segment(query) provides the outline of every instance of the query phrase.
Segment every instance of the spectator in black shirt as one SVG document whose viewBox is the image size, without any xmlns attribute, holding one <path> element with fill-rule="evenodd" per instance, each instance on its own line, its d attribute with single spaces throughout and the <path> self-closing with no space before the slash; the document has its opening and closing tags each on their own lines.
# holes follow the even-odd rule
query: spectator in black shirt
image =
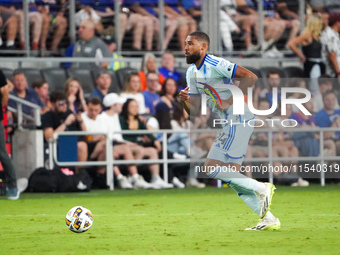
<svg viewBox="0 0 340 255">
<path fill-rule="evenodd" d="M 46 142 L 53 137 L 56 132 L 69 131 L 75 131 L 80 130 L 80 125 L 83 125 L 82 120 L 80 114 L 74 115 L 67 107 L 66 97 L 65 94 L 59 91 L 53 91 L 50 96 L 51 106 L 51 110 L 46 113 L 42 116 L 42 128 L 44 133 L 44 137 Z M 78 154 L 78 161 L 87 161 L 87 144 L 83 141 L 78 141 L 77 144 Z M 79 170 L 76 166 L 76 171 Z"/>
</svg>

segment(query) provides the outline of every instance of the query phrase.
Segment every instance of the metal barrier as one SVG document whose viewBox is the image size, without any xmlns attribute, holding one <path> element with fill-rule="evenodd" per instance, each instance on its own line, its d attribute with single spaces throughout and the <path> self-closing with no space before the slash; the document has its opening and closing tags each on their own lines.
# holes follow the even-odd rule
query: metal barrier
<svg viewBox="0 0 340 255">
<path fill-rule="evenodd" d="M 50 155 L 49 156 L 51 170 L 54 166 L 54 162 L 60 166 L 91 166 L 106 165 L 107 180 L 107 184 L 110 188 L 110 190 L 114 190 L 114 180 L 112 167 L 115 165 L 142 164 L 163 164 L 163 172 L 164 180 L 168 183 L 168 163 L 188 163 L 193 162 L 189 159 L 182 160 L 168 159 L 167 154 L 167 134 L 178 133 L 216 133 L 217 129 L 209 129 L 207 130 L 177 130 L 179 131 L 171 130 L 123 130 L 121 134 L 162 134 L 163 136 L 162 141 L 163 159 L 155 160 L 135 160 L 131 161 L 125 160 L 115 160 L 111 157 L 107 157 L 106 161 L 67 162 L 59 162 L 57 158 L 57 143 L 59 135 L 70 135 L 74 136 L 93 135 L 104 135 L 106 140 L 106 155 L 112 155 L 113 150 L 112 147 L 112 138 L 111 134 L 99 133 L 94 133 L 83 131 L 75 131 L 57 132 L 49 142 Z M 274 161 L 290 161 L 294 160 L 303 161 L 320 161 L 322 165 L 327 160 L 335 160 L 340 161 L 340 156 L 332 157 L 326 157 L 322 156 L 324 151 L 324 139 L 323 141 L 324 132 L 335 131 L 340 131 L 339 128 L 289 128 L 289 132 L 318 132 L 320 135 L 320 155 L 317 157 L 309 157 L 273 158 L 271 153 L 273 147 L 271 143 L 268 143 L 268 149 L 269 153 L 268 157 L 260 158 L 245 158 L 243 162 L 267 162 L 272 166 Z M 272 141 L 273 133 L 279 132 L 283 130 L 271 128 L 258 128 L 253 131 L 256 132 L 268 132 L 268 141 Z M 325 186 L 325 173 L 321 170 L 320 175 L 321 186 Z M 273 183 L 273 173 L 269 171 L 269 181 Z M 200 160 L 195 160 L 195 162 L 203 162 L 206 160 L 202 159 Z"/>
<path fill-rule="evenodd" d="M 11 108 L 13 107 L 8 107 L 8 110 L 12 112 L 17 113 L 18 123 L 18 127 L 19 129 L 23 129 L 22 125 L 23 123 L 23 119 L 24 117 L 29 120 L 33 121 L 34 125 L 37 127 L 41 126 L 41 115 L 40 113 L 41 107 L 26 100 L 20 98 L 13 95 L 9 94 L 9 98 L 15 101 L 16 101 L 17 107 L 17 109 Z M 22 109 L 22 105 L 25 105 L 30 107 L 33 108 L 33 115 L 34 116 L 23 113 Z"/>
</svg>

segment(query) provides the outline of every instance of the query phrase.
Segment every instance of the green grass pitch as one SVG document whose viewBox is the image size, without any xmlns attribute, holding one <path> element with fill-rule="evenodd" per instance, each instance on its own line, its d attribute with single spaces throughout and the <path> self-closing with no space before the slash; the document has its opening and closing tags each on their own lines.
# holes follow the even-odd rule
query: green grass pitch
<svg viewBox="0 0 340 255">
<path fill-rule="evenodd" d="M 22 194 L 21 199 L 17 201 L 8 201 L 5 196 L 0 198 L 0 254 L 26 255 L 49 254 L 65 255 L 72 254 L 252 254 L 340 254 L 340 185 L 330 185 L 323 187 L 313 185 L 307 188 L 278 187 L 273 199 L 272 212 L 281 220 L 282 228 L 278 231 L 246 231 L 242 229 L 256 225 L 258 218 L 230 188 L 217 188 L 172 190 L 122 191 L 95 190 L 88 193 L 49 194 Z M 80 204 L 90 209 L 94 218 L 94 224 L 87 232 L 79 234 L 74 233 L 67 229 L 65 222 L 65 216 L 69 209 Z"/>
</svg>

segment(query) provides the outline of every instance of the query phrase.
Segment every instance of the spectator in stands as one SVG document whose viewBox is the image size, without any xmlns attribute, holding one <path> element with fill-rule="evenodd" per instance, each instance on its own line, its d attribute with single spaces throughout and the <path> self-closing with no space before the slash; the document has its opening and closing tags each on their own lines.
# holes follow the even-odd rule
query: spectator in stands
<svg viewBox="0 0 340 255">
<path fill-rule="evenodd" d="M 326 74 L 322 75 L 318 78 L 318 90 L 316 91 L 312 94 L 314 105 L 314 112 L 318 112 L 322 110 L 324 108 L 323 101 L 323 94 L 327 92 L 328 91 L 332 91 L 333 89 L 333 78 Z M 338 103 L 338 99 L 336 99 L 335 106 L 336 109 L 340 109 L 340 107 Z"/>
<path fill-rule="evenodd" d="M 61 1 L 37 0 L 35 0 L 35 4 L 37 5 L 37 9 L 42 16 L 42 29 L 40 41 L 40 46 L 42 51 L 45 51 L 47 49 L 46 45 L 46 41 L 51 27 L 54 32 L 53 34 L 52 41 L 50 46 L 50 50 L 55 51 L 57 50 L 60 43 L 62 39 L 65 34 L 67 27 L 67 20 L 65 16 L 67 2 L 62 3 Z"/>
<path fill-rule="evenodd" d="M 201 9 L 202 1 L 200 0 L 182 0 L 182 5 L 186 12 L 194 18 L 199 28 L 201 29 L 201 19 L 202 13 Z"/>
<path fill-rule="evenodd" d="M 95 27 L 94 23 L 90 20 L 84 20 L 80 25 L 78 30 L 79 40 L 75 44 L 73 52 L 73 57 L 88 57 L 98 59 L 105 58 L 109 58 L 112 56 L 108 48 L 104 42 L 99 38 L 95 34 Z M 83 62 L 79 63 L 74 63 L 73 66 L 75 65 L 81 68 L 88 68 L 94 70 L 98 67 L 95 63 L 91 62 Z M 106 67 L 108 66 L 108 62 L 101 62 L 98 66 Z"/>
<path fill-rule="evenodd" d="M 114 93 L 110 93 L 105 96 L 103 101 L 104 105 L 107 109 L 106 111 L 101 113 L 98 117 L 102 124 L 102 131 L 112 134 L 113 144 L 114 146 L 113 151 L 130 151 L 133 155 L 133 159 L 139 160 L 144 158 L 143 147 L 135 143 L 124 140 L 122 134 L 120 133 L 122 129 L 120 125 L 119 116 L 122 110 L 122 106 L 125 100 Z M 144 178 L 136 172 L 134 171 L 134 167 L 129 171 L 131 175 L 131 183 L 135 189 L 141 189 L 154 188 L 150 183 L 145 182 Z"/>
<path fill-rule="evenodd" d="M 288 82 L 287 86 L 293 88 L 301 88 L 306 89 L 306 83 L 305 79 L 301 78 L 292 78 L 288 80 Z M 304 94 L 298 92 L 294 92 L 292 93 L 287 93 L 287 99 L 295 99 L 304 98 Z M 295 113 L 299 112 L 299 108 L 295 105 L 292 105 L 292 112 Z"/>
<path fill-rule="evenodd" d="M 10 11 L 6 8 L 2 6 L 0 6 L 0 29 L 2 30 L 6 29 L 6 44 L 4 45 L 0 34 L 0 47 L 2 47 L 6 49 L 15 49 L 15 40 L 18 28 L 18 21 L 17 16 Z"/>
<path fill-rule="evenodd" d="M 124 84 L 124 87 L 120 95 L 122 98 L 127 99 L 131 98 L 135 100 L 138 104 L 139 110 L 139 114 L 141 114 L 150 113 L 150 109 L 146 107 L 145 100 L 143 95 L 141 92 L 141 86 L 140 79 L 137 73 L 133 73 L 126 76 Z"/>
<path fill-rule="evenodd" d="M 123 5 L 127 7 L 133 12 L 147 17 L 152 20 L 153 24 L 152 27 L 154 28 L 154 32 L 158 35 L 160 25 L 156 10 L 158 6 L 158 1 L 140 0 L 139 1 L 135 0 L 124 0 Z M 166 15 L 167 17 L 165 21 L 165 34 L 163 43 L 164 47 L 164 50 L 167 49 L 169 43 L 172 38 L 174 33 L 178 27 L 178 23 L 175 17 L 171 15 Z M 158 44 L 158 48 L 159 50 L 159 46 Z"/>
<path fill-rule="evenodd" d="M 84 95 L 84 92 L 82 87 L 79 81 L 75 78 L 70 78 L 66 80 L 64 87 L 64 92 L 67 98 L 68 109 L 69 109 L 74 113 L 82 112 L 86 112 L 87 111 L 87 107 Z"/>
<path fill-rule="evenodd" d="M 275 71 L 272 71 L 267 74 L 267 78 L 266 81 L 268 86 L 265 88 L 261 90 L 259 88 L 255 89 L 254 94 L 254 106 L 256 106 L 256 102 L 259 102 L 259 99 L 265 99 L 269 101 L 270 105 L 271 106 L 273 102 L 273 88 L 280 88 L 281 78 L 279 73 Z M 280 104 L 281 100 L 281 94 L 278 90 L 277 97 L 278 95 L 278 104 Z"/>
<path fill-rule="evenodd" d="M 43 114 L 51 109 L 51 103 L 49 97 L 49 84 L 44 80 L 40 79 L 33 82 L 32 87 L 37 93 L 39 96 L 44 106 L 41 110 L 41 114 Z"/>
<path fill-rule="evenodd" d="M 107 130 L 105 126 L 108 123 L 103 122 L 103 119 L 99 117 L 101 111 L 101 107 L 102 101 L 97 97 L 93 97 L 89 99 L 88 107 L 88 111 L 81 114 L 84 125 L 82 125 L 82 130 L 95 133 L 106 132 Z M 105 139 L 103 135 L 88 135 L 87 140 L 89 160 L 93 160 L 97 159 L 100 161 L 106 161 L 106 150 Z M 125 144 L 118 144 L 116 143 L 113 147 L 113 158 L 116 159 L 122 157 L 126 160 L 133 160 L 134 158 L 131 150 L 129 146 Z M 118 167 L 114 165 L 114 173 L 117 178 L 119 185 L 121 189 L 131 189 L 134 187 L 128 181 L 126 177 L 122 175 Z M 136 174 L 138 178 L 137 167 L 134 165 L 130 165 L 127 167 L 129 172 L 132 176 Z M 99 166 L 97 169 L 97 174 L 105 174 L 106 170 L 106 166 Z"/>
<path fill-rule="evenodd" d="M 322 30 L 322 22 L 321 18 L 315 15 L 310 15 L 307 20 L 306 27 L 302 34 L 288 42 L 288 46 L 292 49 L 295 54 L 299 56 L 300 60 L 304 65 L 304 77 L 309 78 L 318 78 L 320 75 L 325 73 L 325 66 L 322 60 L 321 52 L 322 46 L 320 39 L 321 34 Z M 302 52 L 298 49 L 298 45 L 302 45 Z"/>
<path fill-rule="evenodd" d="M 80 9 L 75 13 L 75 23 L 78 27 L 84 21 L 90 20 L 94 25 L 95 32 L 100 35 L 103 33 L 104 29 L 104 27 L 101 21 L 101 18 L 96 12 L 90 5 L 86 5 L 87 1 L 83 1 L 81 0 L 78 2 L 78 6 L 76 6 Z M 86 2 L 85 3 L 85 4 L 82 3 Z"/>
<path fill-rule="evenodd" d="M 107 95 L 112 82 L 111 76 L 110 75 L 107 71 L 103 70 L 99 72 L 98 73 L 96 79 L 96 89 L 91 93 L 90 97 L 98 96 L 103 102 L 103 100 L 105 95 Z M 104 106 L 102 105 L 103 110 L 104 110 Z"/>
<path fill-rule="evenodd" d="M 158 73 L 159 79 L 159 84 L 163 84 L 163 83 L 165 79 L 163 75 L 158 72 L 158 66 L 157 64 L 155 55 L 152 53 L 146 53 L 143 58 L 142 60 L 141 69 L 138 74 L 139 74 L 140 79 L 141 83 L 141 89 L 142 91 L 146 90 L 147 87 L 146 82 L 146 74 L 149 72 L 154 72 Z"/>
<path fill-rule="evenodd" d="M 164 12 L 167 16 L 171 16 L 175 17 L 178 22 L 177 35 L 181 50 L 184 51 L 185 44 L 184 43 L 186 38 L 188 34 L 197 30 L 197 26 L 196 22 L 186 11 L 182 6 L 180 6 L 179 0 L 165 0 L 164 3 L 165 3 Z"/>
<path fill-rule="evenodd" d="M 340 109 L 336 109 L 335 107 L 336 99 L 336 94 L 332 91 L 328 91 L 323 94 L 323 101 L 324 107 L 321 111 L 317 112 L 315 116 L 316 124 L 320 127 L 335 127 L 339 128 L 340 126 Z M 333 139 L 335 141 L 337 154 L 338 156 L 340 153 L 340 132 L 338 131 L 336 132 L 324 132 L 324 136 L 325 140 L 329 139 Z"/>
<path fill-rule="evenodd" d="M 104 41 L 112 55 L 113 61 L 108 64 L 107 68 L 115 71 L 121 68 L 124 68 L 125 66 L 125 62 L 122 61 L 123 57 L 122 55 L 118 55 L 115 51 L 117 46 L 114 37 L 111 35 L 107 34 L 102 36 L 102 40 Z"/>
<path fill-rule="evenodd" d="M 177 97 L 179 93 L 176 82 L 175 80 L 171 78 L 167 78 L 164 82 L 162 88 L 160 92 L 161 100 L 165 103 L 166 103 L 169 108 L 172 109 L 174 104 L 175 104 Z"/>
<path fill-rule="evenodd" d="M 138 114 L 138 103 L 133 99 L 128 99 L 123 106 L 122 112 L 120 115 L 120 122 L 122 130 L 145 130 L 147 129 L 144 123 L 139 119 Z M 123 138 L 128 141 L 142 145 L 144 148 L 144 156 L 152 160 L 158 160 L 158 154 L 162 149 L 160 142 L 152 135 L 128 134 L 130 135 L 123 135 Z M 149 168 L 152 174 L 151 182 L 155 188 L 173 188 L 173 184 L 166 183 L 159 175 L 159 164 L 150 164 Z"/>
<path fill-rule="evenodd" d="M 20 45 L 20 49 L 24 49 L 25 41 L 25 25 L 24 14 L 22 9 L 23 7 L 23 1 L 21 0 L 12 0 L 8 2 L 10 3 L 4 3 L 2 4 L 3 8 L 2 10 L 10 13 L 15 14 L 19 22 L 19 31 Z M 39 45 L 39 41 L 41 36 L 42 26 L 42 15 L 38 12 L 34 2 L 30 2 L 29 5 L 29 23 L 32 28 L 32 40 L 31 49 L 33 50 L 37 50 Z M 28 43 L 30 42 L 25 42 Z"/>
<path fill-rule="evenodd" d="M 66 97 L 64 93 L 60 91 L 53 91 L 50 96 L 51 106 L 51 110 L 42 115 L 41 119 L 42 127 L 44 134 L 45 142 L 49 141 L 53 136 L 56 132 L 71 131 L 76 131 L 80 130 L 80 125 L 82 121 L 80 114 L 74 115 L 67 107 Z M 77 149 L 78 161 L 87 161 L 87 144 L 83 141 L 77 141 Z M 75 167 L 77 173 L 80 171 L 81 167 Z"/>
<path fill-rule="evenodd" d="M 220 11 L 220 26 L 223 43 L 228 52 L 233 50 L 232 32 L 236 32 L 238 34 L 242 34 L 242 39 L 244 39 L 245 45 L 247 50 L 250 51 L 256 49 L 256 46 L 252 45 L 251 38 L 251 29 L 253 26 L 257 34 L 257 23 L 258 21 L 257 14 L 253 14 L 254 11 L 249 8 L 244 0 L 221 0 L 220 3 L 221 10 Z M 238 11 L 238 9 L 248 10 L 250 13 L 246 15 L 241 15 Z"/>
<path fill-rule="evenodd" d="M 340 30 L 340 13 L 332 13 L 329 18 L 329 27 L 325 28 L 325 29 L 322 33 L 321 37 L 321 41 L 323 45 L 322 56 L 324 61 L 326 65 L 326 73 L 332 77 L 337 78 L 340 83 L 340 38 L 339 34 Z"/>
<path fill-rule="evenodd" d="M 150 113 L 153 114 L 155 114 L 155 107 L 160 100 L 160 98 L 159 94 L 157 94 L 159 84 L 158 81 L 158 77 L 157 73 L 153 72 L 149 72 L 146 76 L 147 84 L 147 89 L 144 91 L 142 93 L 144 97 L 145 103 L 146 108 L 148 108 Z"/>
<path fill-rule="evenodd" d="M 186 83 L 185 76 L 184 74 L 176 70 L 175 65 L 175 58 L 172 52 L 168 51 L 166 51 L 163 55 L 161 64 L 162 66 L 158 69 L 159 73 L 163 75 L 166 78 L 172 78 L 176 81 L 178 86 L 179 86 L 179 90 L 186 87 Z"/>
<path fill-rule="evenodd" d="M 35 90 L 28 87 L 27 81 L 25 75 L 22 71 L 16 69 L 13 73 L 13 81 L 14 87 L 13 91 L 10 92 L 10 94 L 22 99 L 23 99 L 39 106 L 43 109 L 44 105 L 39 96 Z M 32 108 L 28 106 L 24 105 L 22 105 L 22 109 L 23 113 L 30 115 L 32 115 Z M 17 109 L 17 103 L 13 99 L 9 99 L 8 104 L 8 106 Z M 8 113 L 8 118 L 13 120 L 13 117 L 11 112 Z"/>
<path fill-rule="evenodd" d="M 0 161 L 3 167 L 5 177 L 6 185 L 8 189 L 8 200 L 17 200 L 20 196 L 20 192 L 17 187 L 16 173 L 14 167 L 13 163 L 11 159 L 8 154 L 6 146 L 5 137 L 5 131 L 3 123 L 3 111 L 2 107 L 6 106 L 10 91 L 13 89 L 13 84 L 8 80 L 6 78 L 2 71 L 0 69 L 0 96 L 1 100 L 0 119 Z"/>
</svg>

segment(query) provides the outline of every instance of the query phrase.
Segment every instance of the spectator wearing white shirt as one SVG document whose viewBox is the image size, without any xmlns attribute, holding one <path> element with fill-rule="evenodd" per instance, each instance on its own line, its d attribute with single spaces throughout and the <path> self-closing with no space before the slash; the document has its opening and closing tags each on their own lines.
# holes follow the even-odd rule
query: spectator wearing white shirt
<svg viewBox="0 0 340 255">
<path fill-rule="evenodd" d="M 332 77 L 338 78 L 340 82 L 340 34 L 339 36 L 340 28 L 340 13 L 332 13 L 329 18 L 329 26 L 322 32 L 321 37 L 321 41 L 323 45 L 322 56 L 326 65 L 326 73 Z"/>
</svg>

